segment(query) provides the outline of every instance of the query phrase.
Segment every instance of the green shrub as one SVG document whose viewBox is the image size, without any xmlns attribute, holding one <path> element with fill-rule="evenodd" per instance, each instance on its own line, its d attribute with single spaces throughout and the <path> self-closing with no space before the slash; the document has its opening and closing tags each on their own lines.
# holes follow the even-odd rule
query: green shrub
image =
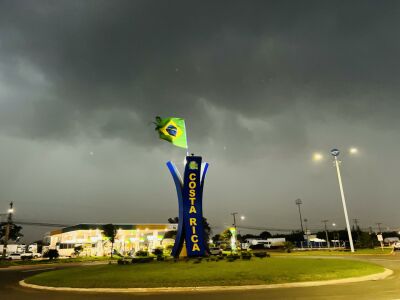
<svg viewBox="0 0 400 300">
<path fill-rule="evenodd" d="M 246 260 L 250 260 L 252 256 L 253 255 L 249 252 L 245 251 L 241 253 L 241 259 Z"/>
<path fill-rule="evenodd" d="M 267 252 L 263 251 L 261 252 L 255 252 L 253 255 L 256 257 L 261 258 L 270 257 L 270 256 Z"/>
<path fill-rule="evenodd" d="M 156 248 L 151 252 L 156 256 L 160 256 L 161 255 L 162 257 L 163 253 L 163 248 Z"/>
<path fill-rule="evenodd" d="M 240 258 L 240 256 L 238 254 L 234 253 L 235 254 L 230 254 L 226 256 L 228 262 L 232 262 Z"/>
<path fill-rule="evenodd" d="M 118 265 L 126 265 L 130 263 L 130 261 L 126 259 L 122 258 L 123 259 L 118 259 Z"/>
<path fill-rule="evenodd" d="M 136 252 L 135 255 L 137 257 L 148 257 L 149 255 L 148 251 L 140 250 Z"/>
<path fill-rule="evenodd" d="M 154 257 L 144 256 L 140 257 L 136 257 L 132 258 L 131 264 L 132 262 L 132 264 L 139 263 L 148 263 L 153 261 L 154 259 Z"/>
</svg>

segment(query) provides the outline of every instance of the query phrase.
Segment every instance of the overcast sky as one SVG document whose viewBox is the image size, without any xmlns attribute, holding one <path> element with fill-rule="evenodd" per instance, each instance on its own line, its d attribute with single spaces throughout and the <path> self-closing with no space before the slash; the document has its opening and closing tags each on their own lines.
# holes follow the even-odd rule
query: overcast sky
<svg viewBox="0 0 400 300">
<path fill-rule="evenodd" d="M 247 216 L 242 225 L 286 228 L 299 228 L 296 198 L 303 199 L 303 214 L 312 228 L 322 227 L 321 220 L 328 219 L 344 228 L 344 220 L 336 174 L 328 151 L 334 146 L 342 150 L 342 171 L 350 218 L 358 218 L 362 227 L 375 226 L 376 221 L 392 227 L 399 227 L 400 111 L 399 93 L 400 3 L 396 1 L 130 1 L 0 1 L 0 211 L 6 211 L 9 200 L 15 201 L 17 220 L 71 224 L 89 222 L 163 223 L 177 214 L 177 201 L 173 183 L 164 162 L 174 160 L 181 168 L 185 151 L 159 139 L 151 123 L 156 115 L 186 118 L 190 151 L 202 156 L 210 165 L 204 193 L 204 213 L 213 227 L 231 225 L 231 212 L 235 211 Z M 24 227 L 28 239 L 38 237 L 47 229 Z M 326 153 L 325 161 L 316 164 L 311 158 L 314 151 Z M 359 148 L 359 154 L 353 157 L 345 152 L 352 146 Z"/>
</svg>

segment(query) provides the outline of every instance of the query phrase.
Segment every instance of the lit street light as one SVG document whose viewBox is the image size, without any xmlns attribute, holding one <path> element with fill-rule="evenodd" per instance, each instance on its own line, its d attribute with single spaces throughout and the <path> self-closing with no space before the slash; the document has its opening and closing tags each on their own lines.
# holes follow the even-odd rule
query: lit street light
<svg viewBox="0 0 400 300">
<path fill-rule="evenodd" d="M 338 159 L 340 152 L 337 148 L 331 150 L 331 155 L 332 155 L 334 159 L 334 163 L 336 168 L 340 191 L 342 202 L 345 217 L 346 225 L 347 230 L 350 244 L 351 252 L 354 252 L 354 247 L 353 242 L 350 225 L 347 211 L 346 202 L 343 187 L 342 181 L 339 164 L 340 162 Z M 322 160 L 323 156 L 322 155 L 318 153 L 314 153 L 313 158 L 314 161 L 318 161 Z M 349 150 L 350 155 L 351 154 L 356 154 L 359 152 L 357 148 L 353 147 L 352 146 Z"/>
<path fill-rule="evenodd" d="M 313 160 L 316 161 L 321 161 L 323 159 L 323 155 L 320 153 L 314 153 L 313 156 Z"/>
<path fill-rule="evenodd" d="M 352 154 L 357 154 L 358 153 L 358 149 L 354 147 L 350 148 L 349 152 Z"/>
</svg>

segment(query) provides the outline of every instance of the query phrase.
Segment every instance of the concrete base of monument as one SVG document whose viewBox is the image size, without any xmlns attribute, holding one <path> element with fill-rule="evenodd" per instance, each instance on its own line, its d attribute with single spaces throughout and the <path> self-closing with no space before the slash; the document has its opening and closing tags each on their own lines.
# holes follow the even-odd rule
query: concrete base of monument
<svg viewBox="0 0 400 300">
<path fill-rule="evenodd" d="M 136 293 L 140 294 L 163 293 L 173 293 L 202 292 L 250 290 L 255 290 L 279 288 L 288 288 L 313 287 L 327 285 L 334 285 L 367 281 L 383 280 L 393 274 L 393 271 L 389 269 L 385 269 L 384 272 L 370 275 L 350 278 L 319 281 L 296 282 L 275 284 L 257 285 L 229 286 L 212 286 L 190 287 L 169 287 L 147 288 L 81 288 L 59 287 L 42 286 L 33 284 L 28 284 L 23 280 L 19 282 L 22 287 L 43 290 L 68 292 L 111 293 Z"/>
</svg>

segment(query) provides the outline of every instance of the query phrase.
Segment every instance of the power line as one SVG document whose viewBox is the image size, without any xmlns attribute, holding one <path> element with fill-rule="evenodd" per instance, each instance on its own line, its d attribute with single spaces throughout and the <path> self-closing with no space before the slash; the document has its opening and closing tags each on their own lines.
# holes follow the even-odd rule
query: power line
<svg viewBox="0 0 400 300">
<path fill-rule="evenodd" d="M 239 228 L 244 229 L 259 230 L 272 231 L 289 232 L 298 231 L 298 229 L 291 229 L 273 228 L 267 227 L 249 226 L 236 226 Z"/>
<path fill-rule="evenodd" d="M 21 225 L 37 226 L 48 227 L 64 227 L 73 226 L 70 224 L 59 224 L 53 223 L 37 222 L 17 221 L 19 220 L 13 222 L 13 223 Z"/>
</svg>

